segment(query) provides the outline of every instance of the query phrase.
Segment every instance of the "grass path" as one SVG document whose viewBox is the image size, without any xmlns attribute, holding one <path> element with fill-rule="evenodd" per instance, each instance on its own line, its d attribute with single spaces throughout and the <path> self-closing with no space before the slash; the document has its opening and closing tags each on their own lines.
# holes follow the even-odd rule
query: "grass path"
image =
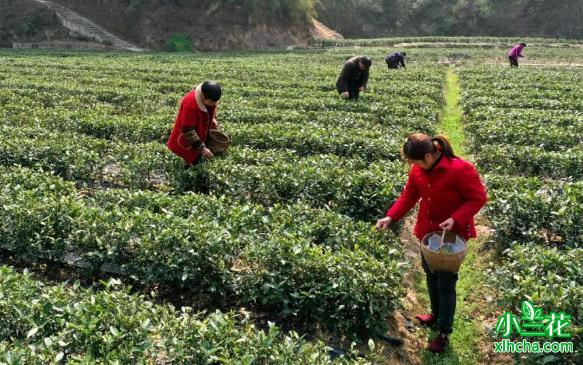
<svg viewBox="0 0 583 365">
<path fill-rule="evenodd" d="M 466 143 L 462 125 L 463 113 L 460 105 L 461 93 L 461 87 L 459 81 L 459 77 L 454 71 L 454 67 L 449 67 L 446 76 L 446 82 L 444 95 L 445 103 L 439 126 L 439 133 L 445 134 L 453 145 L 455 153 L 463 158 L 468 159 L 468 153 L 466 147 Z"/>
<path fill-rule="evenodd" d="M 446 352 L 439 355 L 423 350 L 420 357 L 423 364 L 442 364 L 446 365 L 494 363 L 498 362 L 491 358 L 491 342 L 484 328 L 485 321 L 490 321 L 495 314 L 494 300 L 495 294 L 484 284 L 484 274 L 494 254 L 493 250 L 486 249 L 488 228 L 482 228 L 478 239 L 470 241 L 468 253 L 460 271 L 457 286 L 457 300 L 454 331 L 450 338 L 450 345 Z M 445 103 L 439 127 L 439 133 L 446 135 L 452 144 L 454 151 L 458 156 L 471 161 L 466 144 L 462 123 L 463 119 L 463 113 L 460 105 L 461 89 L 458 76 L 454 71 L 454 67 L 449 67 L 446 76 L 446 82 L 444 95 Z M 425 274 L 421 271 L 415 275 L 414 289 L 421 304 L 428 308 L 429 299 L 425 282 Z M 420 331 L 419 336 L 426 336 L 426 340 L 432 339 L 437 333 L 436 331 Z"/>
</svg>

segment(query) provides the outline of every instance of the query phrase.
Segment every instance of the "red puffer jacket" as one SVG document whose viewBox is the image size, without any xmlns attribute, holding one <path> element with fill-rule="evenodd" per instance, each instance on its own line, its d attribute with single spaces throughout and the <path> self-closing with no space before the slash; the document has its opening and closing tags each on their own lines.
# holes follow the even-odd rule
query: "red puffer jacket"
<svg viewBox="0 0 583 365">
<path fill-rule="evenodd" d="M 389 210 L 386 215 L 394 221 L 398 221 L 421 200 L 417 221 L 414 230 L 415 236 L 420 240 L 428 233 L 432 231 L 441 231 L 439 224 L 451 217 L 456 222 L 452 230 L 467 240 L 472 237 L 476 237 L 476 233 L 473 218 L 487 201 L 487 197 L 485 189 L 474 166 L 468 162 L 456 157 L 450 158 L 443 156 L 432 170 L 427 171 L 415 165 L 411 168 L 406 186 L 398 199 Z"/>
</svg>

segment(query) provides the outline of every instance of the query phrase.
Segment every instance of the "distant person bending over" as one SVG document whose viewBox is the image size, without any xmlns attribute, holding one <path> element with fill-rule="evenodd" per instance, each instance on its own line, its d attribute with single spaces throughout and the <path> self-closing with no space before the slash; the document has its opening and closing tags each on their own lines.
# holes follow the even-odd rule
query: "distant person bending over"
<svg viewBox="0 0 583 365">
<path fill-rule="evenodd" d="M 406 52 L 395 52 L 386 57 L 385 60 L 387 64 L 389 69 L 398 69 L 401 65 L 404 69 L 405 67 L 405 62 Z"/>
<path fill-rule="evenodd" d="M 352 99 L 358 99 L 360 92 L 366 89 L 369 76 L 369 69 L 372 64 L 371 58 L 366 56 L 357 56 L 348 60 L 345 64 L 337 81 L 336 85 L 338 92 L 343 98 Z"/>
<path fill-rule="evenodd" d="M 524 57 L 522 54 L 522 50 L 526 47 L 526 43 L 522 42 L 512 48 L 508 55 L 511 67 L 518 67 L 518 58 L 520 57 Z"/>
<path fill-rule="evenodd" d="M 208 160 L 213 158 L 213 154 L 205 145 L 210 129 L 218 129 L 218 124 L 215 118 L 216 114 L 216 107 L 221 97 L 221 87 L 218 83 L 210 81 L 206 81 L 189 92 L 182 99 L 173 129 L 167 143 L 167 147 L 177 155 L 183 158 L 187 165 L 193 165 L 199 163 L 203 157 Z"/>
</svg>

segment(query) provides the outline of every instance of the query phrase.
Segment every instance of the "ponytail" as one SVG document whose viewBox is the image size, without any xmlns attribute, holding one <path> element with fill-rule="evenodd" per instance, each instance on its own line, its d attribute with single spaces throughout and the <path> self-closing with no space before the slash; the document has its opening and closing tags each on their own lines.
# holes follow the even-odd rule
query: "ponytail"
<svg viewBox="0 0 583 365">
<path fill-rule="evenodd" d="M 432 138 L 432 141 L 437 151 L 442 152 L 445 156 L 449 158 L 453 158 L 456 157 L 453 151 L 452 147 L 450 143 L 446 137 L 442 135 L 438 135 L 438 136 Z"/>
<path fill-rule="evenodd" d="M 434 138 L 422 133 L 414 133 L 409 136 L 403 147 L 403 157 L 415 160 L 424 160 L 427 153 L 431 153 L 442 152 L 447 158 L 452 158 L 456 157 L 448 140 L 445 136 L 439 135 Z"/>
</svg>

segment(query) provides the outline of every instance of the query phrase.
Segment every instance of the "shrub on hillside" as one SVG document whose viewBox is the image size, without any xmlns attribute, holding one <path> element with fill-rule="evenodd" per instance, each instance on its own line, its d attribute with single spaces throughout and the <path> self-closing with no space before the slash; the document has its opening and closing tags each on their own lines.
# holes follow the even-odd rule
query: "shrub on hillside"
<svg viewBox="0 0 583 365">
<path fill-rule="evenodd" d="M 192 40 L 186 35 L 180 33 L 176 33 L 171 36 L 168 41 L 166 45 L 166 50 L 172 52 L 192 52 Z"/>
</svg>

